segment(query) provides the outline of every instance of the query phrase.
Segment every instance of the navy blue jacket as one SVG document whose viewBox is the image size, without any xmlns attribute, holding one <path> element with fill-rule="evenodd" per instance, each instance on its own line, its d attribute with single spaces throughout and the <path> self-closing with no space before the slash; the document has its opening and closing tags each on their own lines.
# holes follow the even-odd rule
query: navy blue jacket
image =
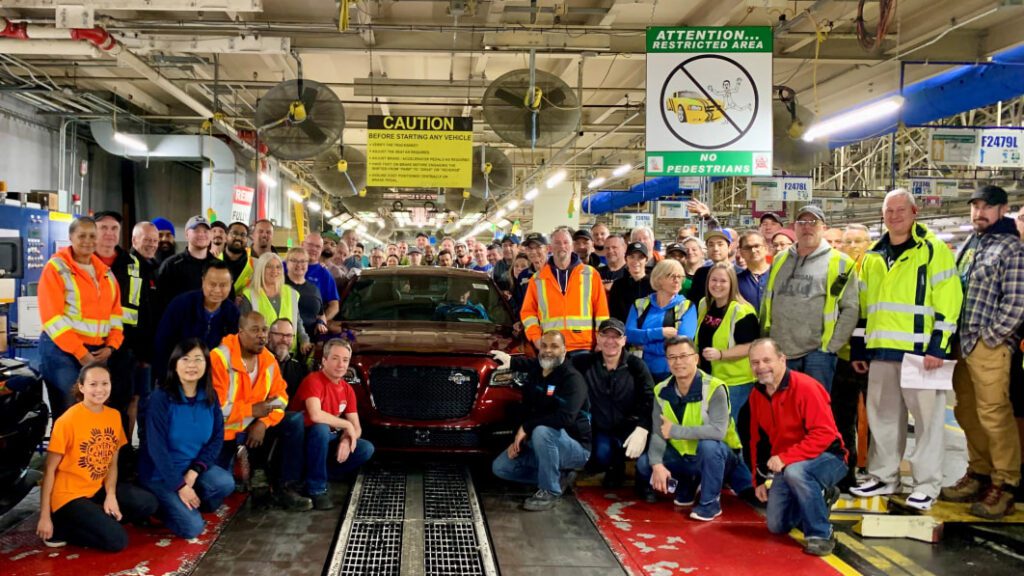
<svg viewBox="0 0 1024 576">
<path fill-rule="evenodd" d="M 155 339 L 153 363 L 153 372 L 155 380 L 162 380 L 166 375 L 168 359 L 175 346 L 186 339 L 194 337 L 202 340 L 211 351 L 218 346 L 224 336 L 238 332 L 240 314 L 239 310 L 232 300 L 225 300 L 221 305 L 219 313 L 208 321 L 203 304 L 204 298 L 201 290 L 195 290 L 175 296 L 167 307 L 160 322 Z"/>
<path fill-rule="evenodd" d="M 170 394 L 162 388 L 154 391 L 147 399 L 143 424 L 140 428 L 144 431 L 139 455 L 138 474 L 140 482 L 148 488 L 175 492 L 183 485 L 185 473 L 191 468 L 200 473 L 214 465 L 223 444 L 224 428 L 222 410 L 216 396 L 209 402 L 203 389 L 199 389 L 195 398 L 182 400 L 180 394 Z"/>
</svg>

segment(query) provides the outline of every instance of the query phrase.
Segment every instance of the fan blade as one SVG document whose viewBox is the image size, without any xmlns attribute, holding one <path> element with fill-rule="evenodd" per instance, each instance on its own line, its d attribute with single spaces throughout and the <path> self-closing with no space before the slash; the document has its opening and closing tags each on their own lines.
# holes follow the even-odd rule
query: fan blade
<svg viewBox="0 0 1024 576">
<path fill-rule="evenodd" d="M 306 87 L 302 94 L 301 100 L 306 110 L 307 117 L 312 114 L 313 108 L 317 100 L 316 97 L 318 90 L 315 88 Z"/>
<path fill-rule="evenodd" d="M 323 132 L 317 124 L 307 118 L 307 120 L 297 125 L 306 135 L 311 141 L 317 144 L 323 144 L 327 138 L 327 134 Z"/>
<path fill-rule="evenodd" d="M 567 98 L 567 95 L 565 91 L 559 87 L 560 88 L 549 94 L 547 98 L 550 103 L 554 105 L 559 106 L 565 102 Z"/>
<path fill-rule="evenodd" d="M 520 107 L 524 107 L 523 101 L 523 97 L 518 96 L 506 89 L 500 88 L 494 92 L 494 96 L 512 106 Z"/>
</svg>

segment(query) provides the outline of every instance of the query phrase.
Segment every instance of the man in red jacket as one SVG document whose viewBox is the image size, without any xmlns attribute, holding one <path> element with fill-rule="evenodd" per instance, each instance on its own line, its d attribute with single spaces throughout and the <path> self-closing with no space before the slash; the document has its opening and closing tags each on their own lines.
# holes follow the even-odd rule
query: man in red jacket
<svg viewBox="0 0 1024 576">
<path fill-rule="evenodd" d="M 840 495 L 836 485 L 846 474 L 846 451 L 831 412 L 829 395 L 821 384 L 805 374 L 787 369 L 785 357 L 774 340 L 765 337 L 751 344 L 748 356 L 757 382 L 750 398 L 751 431 L 750 450 L 756 497 L 763 502 L 767 502 L 767 526 L 772 533 L 788 533 L 793 527 L 800 526 L 806 538 L 805 553 L 820 556 L 832 554 L 835 540 L 829 520 L 829 511 Z M 770 447 L 767 453 L 759 443 L 765 436 Z"/>
</svg>

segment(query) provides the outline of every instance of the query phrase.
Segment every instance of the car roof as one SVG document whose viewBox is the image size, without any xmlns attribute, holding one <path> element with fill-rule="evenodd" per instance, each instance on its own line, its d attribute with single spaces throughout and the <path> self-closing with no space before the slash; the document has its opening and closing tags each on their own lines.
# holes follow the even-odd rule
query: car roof
<svg viewBox="0 0 1024 576">
<path fill-rule="evenodd" d="M 401 266 L 394 267 L 363 269 L 359 276 L 370 278 L 396 276 L 425 276 L 480 279 L 491 277 L 488 273 L 465 269 L 429 266 Z"/>
</svg>

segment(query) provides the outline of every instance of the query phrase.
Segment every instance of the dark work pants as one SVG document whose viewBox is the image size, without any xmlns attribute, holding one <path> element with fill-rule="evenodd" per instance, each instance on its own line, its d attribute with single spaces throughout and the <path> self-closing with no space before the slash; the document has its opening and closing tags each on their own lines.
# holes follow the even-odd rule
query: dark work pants
<svg viewBox="0 0 1024 576">
<path fill-rule="evenodd" d="M 838 359 L 831 394 L 831 405 L 834 419 L 848 453 L 848 474 L 840 483 L 841 487 L 856 486 L 855 472 L 857 468 L 858 454 L 857 446 L 858 436 L 858 403 L 862 394 L 866 395 L 867 387 L 867 374 L 857 374 L 849 361 Z"/>
<path fill-rule="evenodd" d="M 103 505 L 106 495 L 105 489 L 101 488 L 92 498 L 78 498 L 69 502 L 52 514 L 54 529 L 53 540 L 65 541 L 73 545 L 97 549 L 110 552 L 119 552 L 128 546 L 128 535 L 118 521 L 104 512 Z M 158 509 L 158 503 L 155 497 L 145 489 L 126 483 L 118 483 L 116 490 L 116 497 L 123 522 L 140 523 L 156 513 Z"/>
</svg>

